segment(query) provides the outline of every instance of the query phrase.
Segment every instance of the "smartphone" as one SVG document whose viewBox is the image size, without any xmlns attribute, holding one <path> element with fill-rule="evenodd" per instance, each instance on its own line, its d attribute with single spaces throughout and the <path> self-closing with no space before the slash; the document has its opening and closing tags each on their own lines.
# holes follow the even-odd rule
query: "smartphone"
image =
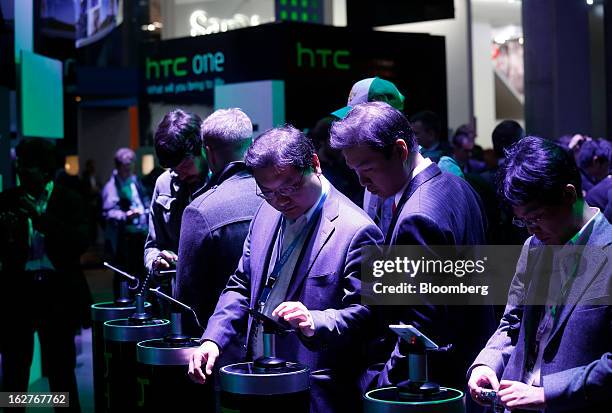
<svg viewBox="0 0 612 413">
<path fill-rule="evenodd" d="M 290 324 L 289 324 L 283 320 L 275 320 L 252 308 L 247 311 L 253 318 L 272 327 L 275 331 L 275 333 L 279 334 L 283 334 L 289 332 L 293 330 Z"/>
<path fill-rule="evenodd" d="M 413 342 L 415 339 L 422 343 L 427 350 L 438 350 L 439 346 L 426 336 L 420 332 L 417 328 L 411 325 L 405 325 L 389 325 L 389 328 L 394 332 L 401 338 L 407 342 Z"/>
</svg>

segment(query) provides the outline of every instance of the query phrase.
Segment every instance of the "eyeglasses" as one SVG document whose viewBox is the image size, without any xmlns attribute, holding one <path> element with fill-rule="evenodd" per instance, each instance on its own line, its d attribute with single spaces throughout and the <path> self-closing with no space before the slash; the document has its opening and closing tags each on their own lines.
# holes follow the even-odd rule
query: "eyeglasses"
<svg viewBox="0 0 612 413">
<path fill-rule="evenodd" d="M 537 226 L 542 220 L 544 218 L 541 216 L 531 219 L 521 219 L 517 217 L 513 217 L 512 222 L 512 224 L 520 228 L 524 228 Z"/>
<path fill-rule="evenodd" d="M 256 195 L 268 201 L 269 201 L 279 196 L 289 197 L 294 194 L 301 189 L 305 174 L 307 170 L 304 170 L 301 175 L 300 179 L 297 183 L 282 187 L 277 189 L 273 191 L 261 191 L 258 184 L 256 186 Z"/>
</svg>

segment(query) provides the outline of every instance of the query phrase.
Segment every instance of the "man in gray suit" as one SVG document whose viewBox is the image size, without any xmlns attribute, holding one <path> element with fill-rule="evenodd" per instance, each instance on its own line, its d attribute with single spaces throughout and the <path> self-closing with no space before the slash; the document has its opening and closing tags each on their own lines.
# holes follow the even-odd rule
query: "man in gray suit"
<svg viewBox="0 0 612 413">
<path fill-rule="evenodd" d="M 194 309 L 199 319 L 203 324 L 211 316 L 218 298 L 238 263 L 251 220 L 262 201 L 254 192 L 255 182 L 253 177 L 247 170 L 243 161 L 244 155 L 252 140 L 253 129 L 251 121 L 247 115 L 238 108 L 217 110 L 202 122 L 202 140 L 209 166 L 213 174 L 208 185 L 209 189 L 192 201 L 183 214 L 180 237 L 175 297 Z M 225 351 L 227 362 L 241 360 L 244 339 L 237 338 L 233 351 Z M 183 332 L 192 336 L 201 336 L 202 332 L 191 317 L 183 317 Z"/>
<path fill-rule="evenodd" d="M 360 336 L 370 319 L 369 309 L 360 304 L 362 254 L 365 246 L 382 243 L 382 233 L 365 213 L 331 185 L 321 173 L 319 161 L 311 141 L 295 128 L 287 126 L 267 131 L 255 140 L 247 152 L 245 161 L 257 181 L 257 193 L 266 200 L 253 218 L 238 267 L 228 283 L 202 337 L 203 345 L 193 354 L 188 372 L 196 382 L 206 382 L 218 357 L 234 336 L 248 331 L 248 355 L 254 358 L 262 355 L 260 329 L 249 318 L 247 310 L 253 306 L 271 317 L 285 320 L 296 330 L 295 334 L 276 338 L 277 356 L 307 365 L 311 370 L 311 412 L 359 411 L 361 398 L 356 381 L 364 366 Z"/>
<path fill-rule="evenodd" d="M 589 206 L 583 199 L 580 174 L 572 155 L 551 141 L 535 137 L 527 137 L 512 146 L 502 168 L 499 192 L 512 207 L 515 215 L 514 224 L 526 228 L 532 236 L 525 242 L 510 289 L 506 309 L 499 326 L 468 371 L 470 393 L 473 399 L 484 405 L 483 390 L 494 389 L 499 402 L 508 409 L 585 412 L 609 411 L 612 386 L 612 313 L 610 304 L 612 295 L 612 226 L 598 209 Z"/>
</svg>

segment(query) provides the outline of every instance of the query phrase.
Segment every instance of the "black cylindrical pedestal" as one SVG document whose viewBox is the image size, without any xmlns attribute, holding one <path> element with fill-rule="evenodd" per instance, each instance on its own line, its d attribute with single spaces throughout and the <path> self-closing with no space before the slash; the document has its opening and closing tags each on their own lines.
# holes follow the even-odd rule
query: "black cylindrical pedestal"
<svg viewBox="0 0 612 413">
<path fill-rule="evenodd" d="M 105 381 L 105 394 L 108 411 L 115 412 L 124 412 L 133 410 L 143 403 L 142 396 L 142 384 L 137 381 L 137 367 L 136 346 L 139 341 L 163 337 L 170 332 L 170 324 L 169 320 L 151 319 L 138 324 L 133 324 L 126 318 L 104 322 L 104 357 L 106 362 Z"/>
<path fill-rule="evenodd" d="M 308 413 L 310 408 L 309 371 L 307 367 L 300 364 L 287 362 L 285 367 L 265 369 L 256 368 L 253 362 L 227 365 L 220 369 L 221 391 L 221 410 L 244 413 L 275 412 Z"/>
<path fill-rule="evenodd" d="M 126 318 L 133 314 L 136 308 L 132 303 L 102 302 L 91 305 L 92 327 L 92 351 L 94 394 L 94 404 L 96 413 L 101 413 L 107 411 L 105 393 L 106 388 L 104 376 L 105 369 L 103 325 L 105 321 Z M 146 308 L 150 307 L 151 303 L 145 303 Z"/>
<path fill-rule="evenodd" d="M 214 388 L 210 382 L 204 385 L 194 383 L 187 375 L 189 359 L 192 354 L 199 346 L 198 340 L 194 338 L 188 338 L 180 340 L 169 338 L 142 341 L 137 344 L 138 376 L 137 381 L 142 384 L 143 396 L 143 405 L 138 407 L 144 411 L 190 411 L 194 409 L 204 412 L 214 412 L 215 399 L 214 394 Z"/>
<path fill-rule="evenodd" d="M 440 388 L 440 393 L 433 396 L 425 397 L 422 399 L 401 397 L 397 387 L 388 387 L 373 390 L 366 393 L 364 397 L 364 413 L 465 413 L 464 400 L 463 401 L 464 393 L 458 390 L 450 388 Z"/>
</svg>

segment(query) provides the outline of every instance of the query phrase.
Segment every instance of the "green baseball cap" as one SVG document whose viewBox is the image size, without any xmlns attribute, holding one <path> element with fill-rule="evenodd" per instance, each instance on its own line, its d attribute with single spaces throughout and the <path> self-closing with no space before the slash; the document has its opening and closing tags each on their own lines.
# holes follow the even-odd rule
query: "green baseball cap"
<svg viewBox="0 0 612 413">
<path fill-rule="evenodd" d="M 348 99 L 347 106 L 332 112 L 332 115 L 342 119 L 346 116 L 353 106 L 362 103 L 374 101 L 381 101 L 386 103 L 399 110 L 403 110 L 405 97 L 399 91 L 395 85 L 391 82 L 377 77 L 360 80 L 352 86 Z"/>
</svg>

